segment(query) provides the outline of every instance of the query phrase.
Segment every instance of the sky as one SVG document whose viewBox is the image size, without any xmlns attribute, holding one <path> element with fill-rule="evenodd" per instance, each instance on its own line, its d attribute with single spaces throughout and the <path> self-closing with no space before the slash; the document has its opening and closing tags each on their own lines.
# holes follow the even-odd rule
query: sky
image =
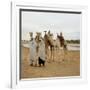
<svg viewBox="0 0 90 90">
<path fill-rule="evenodd" d="M 48 31 L 50 30 L 52 34 L 53 32 L 54 38 L 55 39 L 58 32 L 59 35 L 61 31 L 62 32 L 65 39 L 68 40 L 75 39 L 73 40 L 78 39 L 80 39 L 80 35 L 81 23 L 81 14 L 77 14 L 61 13 L 51 13 L 39 12 L 23 11 L 22 14 L 22 40 L 28 40 L 30 39 L 29 32 L 33 32 L 34 34 L 34 38 L 36 34 L 36 32 L 41 32 L 42 34 L 42 38 L 44 35 L 44 31 Z"/>
</svg>

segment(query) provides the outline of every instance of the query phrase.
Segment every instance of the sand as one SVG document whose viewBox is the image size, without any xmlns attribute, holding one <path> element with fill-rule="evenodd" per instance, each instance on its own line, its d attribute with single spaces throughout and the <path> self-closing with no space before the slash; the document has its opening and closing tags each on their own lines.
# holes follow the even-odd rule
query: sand
<svg viewBox="0 0 90 90">
<path fill-rule="evenodd" d="M 80 76 L 80 51 L 67 51 L 67 55 L 66 53 L 64 61 L 62 61 L 58 59 L 60 57 L 59 52 L 58 50 L 55 56 L 55 61 L 47 62 L 46 63 L 45 67 L 33 67 L 29 65 L 29 53 L 30 55 L 29 50 L 29 48 L 23 47 L 21 49 L 21 79 L 34 78 L 38 78 L 53 77 L 58 77 L 73 76 Z"/>
</svg>

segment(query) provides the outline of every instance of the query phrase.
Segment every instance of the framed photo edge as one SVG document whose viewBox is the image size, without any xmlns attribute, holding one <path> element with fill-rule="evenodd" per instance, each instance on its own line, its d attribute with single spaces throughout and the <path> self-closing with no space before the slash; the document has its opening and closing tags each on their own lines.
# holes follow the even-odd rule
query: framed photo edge
<svg viewBox="0 0 90 90">
<path fill-rule="evenodd" d="M 56 5 L 50 4 L 44 5 L 44 2 L 43 4 L 39 3 L 35 3 L 21 2 L 11 2 L 11 88 L 19 88 L 28 87 L 45 86 L 60 85 L 73 84 L 77 84 L 86 83 L 87 81 L 87 6 L 71 5 Z M 59 78 L 55 77 L 57 78 L 50 77 L 52 78 L 47 78 L 39 79 L 41 78 L 36 79 L 26 80 L 20 80 L 19 77 L 19 49 L 21 47 L 17 47 L 20 46 L 19 39 L 19 9 L 21 8 L 25 8 L 25 9 L 29 8 L 36 9 L 34 8 L 39 9 L 37 8 L 44 10 L 60 10 L 71 11 L 69 10 L 74 11 L 78 11 L 82 13 L 82 18 L 81 23 L 82 23 L 80 35 L 80 42 L 81 40 L 80 45 L 80 77 L 61 77 Z"/>
</svg>

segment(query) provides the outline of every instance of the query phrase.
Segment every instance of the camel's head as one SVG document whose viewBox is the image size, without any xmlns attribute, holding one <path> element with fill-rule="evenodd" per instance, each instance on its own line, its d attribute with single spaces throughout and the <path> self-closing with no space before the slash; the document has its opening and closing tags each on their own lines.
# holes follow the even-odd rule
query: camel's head
<svg viewBox="0 0 90 90">
<path fill-rule="evenodd" d="M 61 37 L 63 35 L 61 31 L 60 34 Z"/>
<path fill-rule="evenodd" d="M 50 29 L 48 32 L 48 35 L 50 35 Z"/>
<path fill-rule="evenodd" d="M 33 32 L 29 32 L 31 38 L 32 36 L 33 38 Z"/>
<path fill-rule="evenodd" d="M 41 40 L 40 41 L 41 37 L 41 33 L 40 32 L 36 32 L 36 36 L 35 39 L 38 44 Z"/>
</svg>

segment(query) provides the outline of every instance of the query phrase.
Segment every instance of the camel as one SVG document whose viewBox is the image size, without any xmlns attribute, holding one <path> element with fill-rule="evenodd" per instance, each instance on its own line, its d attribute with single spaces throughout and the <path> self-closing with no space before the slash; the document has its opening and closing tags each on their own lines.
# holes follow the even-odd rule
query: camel
<svg viewBox="0 0 90 90">
<path fill-rule="evenodd" d="M 61 31 L 59 36 L 57 33 L 57 38 L 59 39 L 60 45 L 60 50 L 63 57 L 63 60 L 65 60 L 65 54 L 68 54 L 66 53 L 67 49 L 67 44 L 63 36 L 62 32 Z"/>
<path fill-rule="evenodd" d="M 57 33 L 57 36 L 60 42 L 60 46 L 63 47 L 64 47 L 64 38 L 62 33 L 61 31 L 59 36 Z"/>
<path fill-rule="evenodd" d="M 41 34 L 37 32 L 37 34 L 35 38 L 36 43 L 37 43 L 36 51 L 38 54 L 39 49 L 40 37 Z"/>
<path fill-rule="evenodd" d="M 59 51 L 60 55 L 60 57 L 63 57 L 58 59 L 61 61 L 65 59 L 65 53 L 67 49 L 66 50 L 66 45 L 65 40 L 62 34 L 62 32 L 60 33 L 60 37 L 58 34 L 56 40 L 53 40 L 53 36 L 50 32 L 49 30 L 47 34 L 45 30 L 44 33 L 45 31 L 44 39 L 45 43 L 45 47 L 47 59 L 48 59 L 49 51 L 49 47 L 50 49 L 50 58 L 52 61 L 56 61 L 54 59 L 56 55 L 54 55 L 58 53 L 56 52 Z M 49 60 L 49 62 L 50 62 L 50 61 Z"/>
<path fill-rule="evenodd" d="M 49 30 L 47 35 L 45 30 L 44 32 L 45 32 L 44 38 L 45 44 L 45 51 L 47 58 L 48 61 L 49 49 L 50 47 L 50 55 L 51 53 L 50 58 L 53 62 L 54 60 L 54 44 L 53 40 L 52 35 Z M 48 62 L 50 62 L 49 60 Z"/>
</svg>

